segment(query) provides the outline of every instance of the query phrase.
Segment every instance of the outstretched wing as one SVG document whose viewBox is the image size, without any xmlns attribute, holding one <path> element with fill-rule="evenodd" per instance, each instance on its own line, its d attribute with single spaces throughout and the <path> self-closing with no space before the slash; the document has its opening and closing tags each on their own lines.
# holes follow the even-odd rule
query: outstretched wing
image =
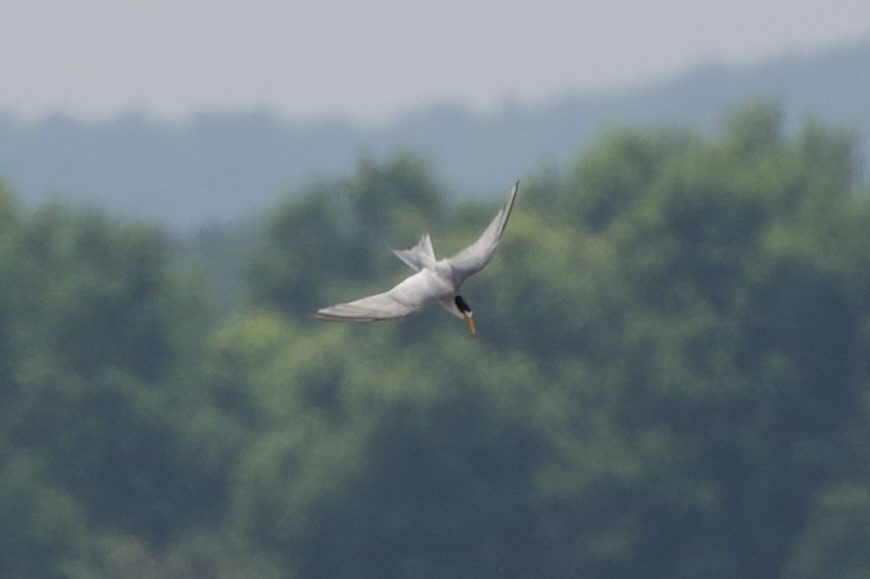
<svg viewBox="0 0 870 579">
<path fill-rule="evenodd" d="M 318 310 L 313 316 L 317 319 L 329 321 L 350 322 L 363 322 L 404 317 L 414 313 L 419 309 L 400 303 L 391 296 L 389 291 L 346 303 L 339 304 Z"/>
<path fill-rule="evenodd" d="M 487 228 L 476 241 L 459 252 L 448 260 L 453 270 L 453 283 L 458 288 L 466 278 L 483 269 L 493 257 L 511 213 L 518 189 L 519 181 L 516 181 L 508 199 L 498 212 Z"/>
<path fill-rule="evenodd" d="M 425 234 L 414 248 L 406 250 L 393 250 L 394 254 L 415 271 L 419 271 L 425 267 L 433 267 L 435 261 L 435 257 L 433 248 L 429 234 Z"/>
<path fill-rule="evenodd" d="M 407 316 L 417 312 L 430 302 L 439 299 L 451 293 L 451 289 L 445 280 L 441 280 L 433 270 L 424 269 L 408 277 L 389 291 L 362 298 L 354 301 L 320 309 L 313 315 L 317 319 L 344 322 L 362 322 L 398 318 Z"/>
</svg>

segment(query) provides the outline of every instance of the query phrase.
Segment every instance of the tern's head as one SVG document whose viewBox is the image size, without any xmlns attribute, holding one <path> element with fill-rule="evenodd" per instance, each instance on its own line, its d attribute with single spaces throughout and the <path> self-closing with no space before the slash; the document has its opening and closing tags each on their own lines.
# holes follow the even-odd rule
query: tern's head
<svg viewBox="0 0 870 579">
<path fill-rule="evenodd" d="M 474 323 L 472 319 L 473 313 L 470 307 L 461 295 L 456 295 L 454 299 L 454 303 L 465 322 L 469 330 L 472 334 L 476 334 L 476 331 Z"/>
</svg>

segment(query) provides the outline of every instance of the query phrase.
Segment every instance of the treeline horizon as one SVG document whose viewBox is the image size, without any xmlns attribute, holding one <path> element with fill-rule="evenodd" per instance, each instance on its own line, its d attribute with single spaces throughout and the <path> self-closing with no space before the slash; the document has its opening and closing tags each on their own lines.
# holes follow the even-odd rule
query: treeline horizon
<svg viewBox="0 0 870 579">
<path fill-rule="evenodd" d="M 754 65 L 734 67 L 713 63 L 646 84 L 605 91 L 560 94 L 536 103 L 506 103 L 496 111 L 485 114 L 459 102 L 431 103 L 376 125 L 365 125 L 346 118 L 289 118 L 271 110 L 207 111 L 177 120 L 155 118 L 136 110 L 103 121 L 86 121 L 62 115 L 27 120 L 0 110 L 0 170 L 28 209 L 50 196 L 103 206 L 111 214 L 151 218 L 179 232 L 214 223 L 226 223 L 267 212 L 287 192 L 298 191 L 319 178 L 354 173 L 359 156 L 367 155 L 381 163 L 410 152 L 428 159 L 431 171 L 461 198 L 473 193 L 489 200 L 499 196 L 505 183 L 512 183 L 517 169 L 568 165 L 613 127 L 674 126 L 711 137 L 724 110 L 763 99 L 781 104 L 784 134 L 793 136 L 808 119 L 848 131 L 865 140 L 855 144 L 860 183 L 870 183 L 870 110 L 864 104 L 870 101 L 870 39 L 869 35 L 837 47 L 779 57 Z"/>
<path fill-rule="evenodd" d="M 253 220 L 181 240 L 162 226 L 53 202 L 24 210 L 8 186 L 0 190 L 0 576 L 28 578 L 572 577 L 855 578 L 870 574 L 870 197 L 859 183 L 854 134 L 813 122 L 787 132 L 780 107 L 759 104 L 731 112 L 712 133 L 669 127 L 611 130 L 566 166 L 532 167 L 520 172 L 520 195 L 495 260 L 462 288 L 475 313 L 478 336 L 436 307 L 401 321 L 346 326 L 311 320 L 315 308 L 387 289 L 408 273 L 389 249 L 409 247 L 429 231 L 438 256 L 450 255 L 476 238 L 489 221 L 498 202 L 455 199 L 425 160 L 411 155 L 362 159 L 353 174 L 315 179 Z"/>
</svg>

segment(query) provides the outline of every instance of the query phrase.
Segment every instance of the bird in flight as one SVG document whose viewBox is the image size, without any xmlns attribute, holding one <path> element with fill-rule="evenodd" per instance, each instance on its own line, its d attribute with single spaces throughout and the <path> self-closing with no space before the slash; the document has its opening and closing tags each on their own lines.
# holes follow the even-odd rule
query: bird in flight
<svg viewBox="0 0 870 579">
<path fill-rule="evenodd" d="M 436 260 L 429 233 L 424 235 L 416 246 L 407 250 L 394 250 L 395 254 L 416 272 L 388 291 L 345 303 L 319 309 L 313 316 L 317 319 L 341 322 L 362 322 L 398 318 L 416 313 L 429 303 L 437 300 L 447 311 L 464 321 L 472 334 L 476 333 L 472 310 L 459 292 L 462 284 L 468 277 L 480 271 L 490 262 L 499 243 L 511 213 L 517 193 L 519 181 L 517 181 L 504 205 L 500 209 L 490 224 L 477 240 L 450 258 Z"/>
</svg>

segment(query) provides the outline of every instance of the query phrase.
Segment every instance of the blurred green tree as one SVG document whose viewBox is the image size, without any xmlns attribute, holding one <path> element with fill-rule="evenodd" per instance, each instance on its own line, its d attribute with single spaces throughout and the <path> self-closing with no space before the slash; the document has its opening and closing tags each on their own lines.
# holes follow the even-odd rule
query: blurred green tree
<svg viewBox="0 0 870 579">
<path fill-rule="evenodd" d="M 480 333 L 475 338 L 437 309 L 400 322 L 365 325 L 318 324 L 307 318 L 317 306 L 383 289 L 408 273 L 388 248 L 409 246 L 430 230 L 439 255 L 448 255 L 474 239 L 493 213 L 487 203 L 450 204 L 422 161 L 408 156 L 381 163 L 366 159 L 348 179 L 317 182 L 266 216 L 248 267 L 249 303 L 215 321 L 201 283 L 168 237 L 153 228 L 53 205 L 25 214 L 0 187 L 0 522 L 0 574 L 6 576 L 425 577 L 864 577 L 870 570 L 866 552 L 870 416 L 870 201 L 854 184 L 853 136 L 811 123 L 793 136 L 785 132 L 780 109 L 765 104 L 734 112 L 713 137 L 660 129 L 612 131 L 565 172 L 552 170 L 524 180 L 521 196 L 495 261 L 465 287 Z"/>
</svg>

